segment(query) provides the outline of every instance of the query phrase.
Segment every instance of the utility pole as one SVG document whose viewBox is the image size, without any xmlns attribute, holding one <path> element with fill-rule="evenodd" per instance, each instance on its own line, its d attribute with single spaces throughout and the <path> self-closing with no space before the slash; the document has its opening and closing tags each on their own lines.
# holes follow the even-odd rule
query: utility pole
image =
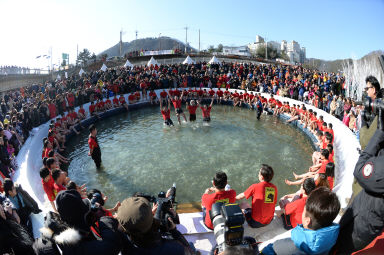
<svg viewBox="0 0 384 255">
<path fill-rule="evenodd" d="M 186 30 L 186 34 L 185 45 L 185 53 L 187 53 L 187 32 L 188 28 L 187 25 L 184 29 Z"/>
<path fill-rule="evenodd" d="M 119 57 L 121 57 L 122 53 L 122 32 L 124 31 L 120 30 L 120 40 L 119 45 L 120 43 L 119 52 Z"/>
<path fill-rule="evenodd" d="M 200 28 L 199 31 L 199 49 L 198 47 L 199 50 L 199 54 L 200 52 Z"/>
<path fill-rule="evenodd" d="M 78 43 L 77 45 L 77 49 L 76 60 L 76 64 L 75 64 L 77 67 L 78 63 Z"/>
<path fill-rule="evenodd" d="M 159 51 L 161 51 L 161 33 L 159 33 Z"/>
<path fill-rule="evenodd" d="M 268 59 L 268 43 L 267 38 L 265 38 L 266 46 L 266 54 L 265 59 Z"/>
</svg>

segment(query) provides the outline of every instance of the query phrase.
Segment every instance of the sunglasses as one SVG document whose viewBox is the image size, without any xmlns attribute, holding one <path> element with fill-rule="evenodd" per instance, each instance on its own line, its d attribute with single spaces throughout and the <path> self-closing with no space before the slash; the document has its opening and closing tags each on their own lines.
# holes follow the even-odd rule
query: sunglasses
<svg viewBox="0 0 384 255">
<path fill-rule="evenodd" d="M 371 88 L 374 88 L 370 86 L 371 87 L 365 87 L 364 90 L 367 91 Z"/>
</svg>

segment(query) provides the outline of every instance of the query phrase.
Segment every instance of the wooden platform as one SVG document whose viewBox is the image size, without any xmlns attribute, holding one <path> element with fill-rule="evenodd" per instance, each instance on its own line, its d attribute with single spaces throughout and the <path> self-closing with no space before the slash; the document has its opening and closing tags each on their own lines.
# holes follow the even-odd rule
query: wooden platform
<svg viewBox="0 0 384 255">
<path fill-rule="evenodd" d="M 180 214 L 183 213 L 191 213 L 200 212 L 202 211 L 201 206 L 201 202 L 194 202 L 190 203 L 185 203 L 179 204 L 178 203 L 176 212 Z"/>
</svg>

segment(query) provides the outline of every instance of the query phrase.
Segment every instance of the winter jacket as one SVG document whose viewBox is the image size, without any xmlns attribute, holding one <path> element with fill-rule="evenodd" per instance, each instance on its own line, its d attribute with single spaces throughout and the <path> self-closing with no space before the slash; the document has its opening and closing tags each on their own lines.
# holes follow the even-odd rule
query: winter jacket
<svg viewBox="0 0 384 255">
<path fill-rule="evenodd" d="M 361 154 L 355 167 L 354 174 L 355 178 L 363 189 L 354 199 L 352 203 L 349 205 L 340 221 L 340 225 L 341 229 L 339 238 L 337 242 L 337 249 L 340 254 L 349 254 L 365 247 L 379 235 L 383 232 L 384 228 L 384 151 L 383 147 L 384 139 L 384 131 L 377 130 L 364 150 Z"/>
<path fill-rule="evenodd" d="M 301 224 L 292 230 L 291 234 L 291 238 L 288 238 L 275 241 L 275 243 L 269 245 L 262 250 L 262 254 L 269 255 L 280 255 L 303 254 L 309 254 L 324 255 L 328 254 L 328 252 L 336 242 L 339 232 L 339 224 L 334 224 L 317 230 L 305 229 Z"/>
<path fill-rule="evenodd" d="M 59 215 L 50 211 L 45 218 L 45 227 L 41 229 L 42 236 L 36 240 L 33 246 L 36 254 L 41 255 L 102 255 L 115 255 L 119 253 L 121 249 L 121 241 L 120 236 L 117 231 L 118 222 L 114 219 L 109 217 L 101 217 L 98 222 L 99 228 L 98 226 L 100 238 L 95 236 L 92 231 L 86 234 L 75 228 L 69 226 L 61 220 Z"/>
</svg>

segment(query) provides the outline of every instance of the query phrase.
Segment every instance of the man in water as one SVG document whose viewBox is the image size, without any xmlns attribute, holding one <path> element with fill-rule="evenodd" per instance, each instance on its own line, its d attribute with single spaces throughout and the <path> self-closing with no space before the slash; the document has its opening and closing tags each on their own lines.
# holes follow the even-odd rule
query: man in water
<svg viewBox="0 0 384 255">
<path fill-rule="evenodd" d="M 211 118 L 210 119 L 210 114 L 212 107 L 214 99 L 213 97 L 209 106 L 206 104 L 200 107 L 202 111 L 203 119 L 204 122 L 210 122 Z"/>
<path fill-rule="evenodd" d="M 182 115 L 186 123 L 186 117 L 181 108 L 181 106 L 183 95 L 181 95 L 180 99 L 178 96 L 174 96 L 173 99 L 168 90 L 169 99 L 170 97 L 175 110 L 178 121 L 179 124 L 181 125 L 180 115 Z"/>
<path fill-rule="evenodd" d="M 171 109 L 170 103 L 170 99 L 168 99 L 168 104 L 167 106 L 163 106 L 163 100 L 160 100 L 160 107 L 161 113 L 163 117 L 164 121 L 164 124 L 168 126 L 175 126 L 170 118 L 170 107 Z"/>
<path fill-rule="evenodd" d="M 89 146 L 89 151 L 88 155 L 92 157 L 93 161 L 94 161 L 97 168 L 100 168 L 102 160 L 101 159 L 101 152 L 100 147 L 97 140 L 96 135 L 97 135 L 97 131 L 96 127 L 92 124 L 89 128 L 90 133 L 88 142 Z"/>
<path fill-rule="evenodd" d="M 189 120 L 191 122 L 196 120 L 196 110 L 198 106 L 197 105 L 195 101 L 193 100 L 191 100 L 189 105 L 187 101 L 186 103 L 186 107 L 189 112 L 190 115 Z"/>
<path fill-rule="evenodd" d="M 257 101 L 255 105 L 256 106 L 257 114 L 257 120 L 260 120 L 260 117 L 263 111 L 263 103 L 262 105 L 261 101 L 259 97 L 257 97 Z"/>
</svg>

